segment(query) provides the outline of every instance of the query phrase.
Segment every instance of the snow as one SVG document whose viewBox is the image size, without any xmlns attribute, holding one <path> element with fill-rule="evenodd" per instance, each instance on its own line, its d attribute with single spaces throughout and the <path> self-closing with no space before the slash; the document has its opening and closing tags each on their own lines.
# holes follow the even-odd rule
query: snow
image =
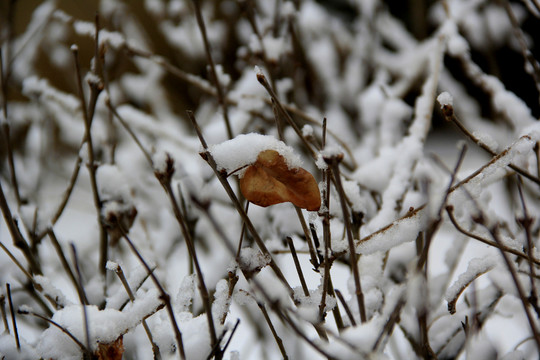
<svg viewBox="0 0 540 360">
<path fill-rule="evenodd" d="M 34 278 L 35 283 L 39 285 L 43 289 L 43 293 L 53 299 L 61 306 L 71 305 L 70 303 L 66 298 L 62 291 L 55 287 L 51 280 L 45 277 L 37 274 Z"/>
<path fill-rule="evenodd" d="M 496 264 L 496 259 L 492 257 L 488 257 L 484 258 L 476 258 L 472 259 L 469 263 L 466 271 L 460 275 L 456 281 L 447 289 L 445 296 L 446 301 L 450 302 L 456 298 L 472 281 L 481 275 L 491 270 Z"/>
<path fill-rule="evenodd" d="M 310 125 L 304 125 L 302 128 L 302 135 L 305 137 L 310 137 L 314 135 L 314 130 L 312 126 Z"/>
<path fill-rule="evenodd" d="M 6 359 L 10 359 L 31 360 L 39 358 L 38 354 L 24 339 L 19 338 L 21 348 L 17 349 L 15 338 L 10 334 L 6 332 L 0 334 L 0 358 Z"/>
<path fill-rule="evenodd" d="M 283 156 L 288 167 L 292 169 L 301 167 L 302 162 L 299 156 L 295 154 L 294 150 L 272 136 L 253 133 L 248 134 L 243 134 L 239 135 L 233 139 L 214 145 L 210 146 L 209 150 L 215 161 L 219 170 L 224 170 L 228 173 L 238 170 L 235 174 L 242 177 L 245 170 L 240 168 L 250 165 L 256 161 L 259 153 L 265 150 L 274 150 Z"/>
<path fill-rule="evenodd" d="M 369 238 L 364 238 L 359 240 L 356 245 L 356 252 L 359 254 L 371 254 L 380 251 L 387 251 L 405 242 L 410 242 L 416 240 L 418 233 L 423 230 L 424 227 L 422 214 L 424 210 L 419 210 L 415 214 L 393 222 L 388 228 L 369 236 Z"/>
<path fill-rule="evenodd" d="M 264 49 L 269 60 L 276 61 L 287 51 L 287 44 L 283 37 L 275 38 L 271 36 L 265 36 L 263 39 L 263 43 Z"/>
<path fill-rule="evenodd" d="M 112 342 L 142 321 L 145 316 L 154 312 L 160 302 L 156 291 L 152 291 L 143 297 L 138 297 L 134 304 L 126 307 L 123 312 L 112 309 L 99 310 L 96 306 L 91 305 L 85 307 L 90 335 L 90 348 L 95 351 L 99 343 L 107 344 Z M 41 336 L 38 345 L 38 352 L 42 358 L 80 359 L 81 351 L 74 341 L 59 329 L 51 325 Z M 70 305 L 56 312 L 51 319 L 68 331 L 84 345 L 85 337 L 83 310 L 81 305 Z"/>
<path fill-rule="evenodd" d="M 222 65 L 218 64 L 215 67 L 216 73 L 218 77 L 220 85 L 224 88 L 228 88 L 231 83 L 231 76 L 225 73 Z"/>
<path fill-rule="evenodd" d="M 443 92 L 438 95 L 437 100 L 441 106 L 441 107 L 446 106 L 453 106 L 453 97 L 447 92 Z"/>
<path fill-rule="evenodd" d="M 249 272 L 262 268 L 269 264 L 271 258 L 267 255 L 262 253 L 260 250 L 251 248 L 252 247 L 247 247 L 241 249 L 239 260 L 240 265 L 243 270 Z"/>
<path fill-rule="evenodd" d="M 108 262 L 107 260 L 106 266 L 107 270 L 116 272 L 117 271 L 119 270 L 119 264 L 115 262 L 109 260 Z"/>
<path fill-rule="evenodd" d="M 92 348 L 123 336 L 126 358 L 152 358 L 152 349 L 140 321 L 145 319 L 164 360 L 180 358 L 170 319 L 153 280 L 124 240 L 113 245 L 113 230 L 106 260 L 100 258 L 99 223 L 113 215 L 136 215 L 128 234 L 171 300 L 174 316 L 181 330 L 187 359 L 206 359 L 211 350 L 208 322 L 187 246 L 168 198 L 154 175 L 173 164 L 172 188 L 187 230 L 192 236 L 212 305 L 214 324 L 222 346 L 233 336 L 223 359 L 282 358 L 260 308 L 264 305 L 290 359 L 326 359 L 297 334 L 280 314 L 286 314 L 312 342 L 337 359 L 413 359 L 420 334 L 418 315 L 426 310 L 429 343 L 439 358 L 536 358 L 538 352 L 513 280 L 498 249 L 460 232 L 447 216 L 445 204 L 463 230 L 492 241 L 491 229 L 498 228 L 501 243 L 517 252 L 526 249 L 526 234 L 518 220 L 523 211 L 512 164 L 536 175 L 538 164 L 535 147 L 540 138 L 540 127 L 532 77 L 516 91 L 510 79 L 517 74 L 530 77 L 531 65 L 519 63 L 520 49 L 503 6 L 482 0 L 434 2 L 426 11 L 427 32 L 420 37 L 405 25 L 405 16 L 377 0 L 329 2 L 315 1 L 253 1 L 253 20 L 235 0 L 200 4 L 219 80 L 223 87 L 234 139 L 230 140 L 205 56 L 204 45 L 192 6 L 186 1 L 145 0 L 139 4 L 149 16 L 141 18 L 132 2 L 109 0 L 100 3 L 100 49 L 104 62 L 93 74 L 95 23 L 70 12 L 63 2 L 52 0 L 28 6 L 28 17 L 12 32 L 11 47 L 1 47 L 8 78 L 7 117 L 0 111 L 0 121 L 9 127 L 22 202 L 16 200 L 5 152 L 1 151 L 2 189 L 21 234 L 43 269 L 33 276 L 39 297 L 48 298 L 44 305 L 37 303 L 24 285 L 27 280 L 5 251 L 0 251 L 0 285 L 12 284 L 22 350 L 16 350 L 13 332 L 0 335 L 0 358 L 81 359 L 81 349 L 58 329 L 23 312 L 47 313 L 85 344 L 83 307 L 50 239 L 37 236 L 51 226 L 69 262 L 69 244 L 75 244 L 83 285 L 90 305 L 86 306 Z M 247 228 L 211 168 L 199 155 L 212 155 L 222 173 L 241 176 L 263 150 L 279 151 L 291 170 L 303 166 L 313 173 L 322 191 L 329 185 L 329 207 L 308 213 L 285 204 L 245 208 L 254 229 Z M 300 130 L 302 137 L 283 121 L 283 141 L 279 141 L 271 98 L 257 79 L 264 75 Z M 79 51 L 85 97 L 89 96 L 89 83 L 105 85 L 94 109 L 82 109 L 75 80 L 72 51 Z M 367 320 L 360 322 L 355 283 L 348 262 L 347 223 L 351 221 Z M 100 209 L 94 207 L 82 110 L 93 112 L 92 131 Z M 494 157 L 440 120 L 434 106 L 451 106 L 467 130 L 498 155 Z M 537 48 L 537 40 L 527 27 L 538 12 L 530 0 L 510 4 L 530 48 Z M 334 172 L 328 184 L 321 181 L 322 172 L 330 169 L 324 158 L 340 158 L 339 171 L 351 217 L 344 220 Z M 0 242 L 25 268 L 29 265 L 0 217 Z M 50 221 L 63 197 L 79 154 L 83 162 L 64 211 L 54 224 Z M 521 188 L 530 215 L 539 214 L 537 186 L 525 178 Z M 509 255 L 526 295 L 532 290 L 528 261 Z M 312 263 L 307 237 L 320 253 L 329 242 L 331 269 Z M 285 237 L 292 237 L 309 295 L 303 289 Z M 192 110 L 210 148 L 203 150 L 185 111 Z M 151 157 L 151 163 L 121 123 L 110 113 L 109 101 Z M 452 172 L 465 140 L 469 147 L 446 198 Z M 239 259 L 229 252 L 210 222 L 214 221 L 239 253 Z M 325 273 L 345 300 L 322 293 Z M 477 318 L 483 328 L 465 334 L 461 322 Z M 132 302 L 116 272 L 121 266 L 136 300 Z M 431 241 L 425 267 L 416 270 L 427 239 Z M 321 122 L 327 118 L 326 148 L 320 148 Z M 332 310 L 339 309 L 346 329 L 338 329 Z M 256 234 L 266 244 L 268 255 L 252 242 Z M 485 67 L 487 53 L 502 75 Z M 302 138 L 309 140 L 316 156 L 313 162 Z M 274 267 L 279 267 L 290 288 L 275 276 Z M 326 300 L 325 317 L 321 320 L 319 306 L 323 295 Z M 238 193 L 238 177 L 227 178 L 233 190 Z M 458 300 L 453 315 L 448 312 L 448 301 Z M 385 333 L 390 318 L 398 321 L 390 333 Z M 313 227 L 304 233 L 299 215 Z M 318 335 L 312 324 L 327 332 L 328 340 Z M 344 310 L 346 305 L 354 313 L 355 326 Z M 502 56 L 512 67 L 498 62 Z"/>
<path fill-rule="evenodd" d="M 45 103 L 48 100 L 54 101 L 67 110 L 75 114 L 80 110 L 80 100 L 74 95 L 62 92 L 50 85 L 49 81 L 46 79 L 40 79 L 32 75 L 23 81 L 23 87 L 22 91 L 25 96 L 31 97 L 35 96 Z"/>
</svg>

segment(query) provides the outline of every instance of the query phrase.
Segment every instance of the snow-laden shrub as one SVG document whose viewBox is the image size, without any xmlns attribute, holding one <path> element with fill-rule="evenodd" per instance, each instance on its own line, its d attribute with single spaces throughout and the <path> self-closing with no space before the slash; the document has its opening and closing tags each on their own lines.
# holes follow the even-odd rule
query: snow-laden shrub
<svg viewBox="0 0 540 360">
<path fill-rule="evenodd" d="M 174 359 L 318 359 L 483 358 L 536 359 L 540 346 L 538 289 L 540 185 L 539 69 L 536 45 L 540 10 L 536 1 L 507 2 L 448 0 L 410 3 L 410 8 L 398 1 L 230 0 L 223 1 L 173 0 L 70 2 L 48 0 L 41 3 L 8 1 L 0 3 L 1 79 L 2 96 L 0 158 L 0 311 L 3 318 L 0 357 L 8 359 Z M 249 203 L 240 190 L 250 185 Z"/>
</svg>

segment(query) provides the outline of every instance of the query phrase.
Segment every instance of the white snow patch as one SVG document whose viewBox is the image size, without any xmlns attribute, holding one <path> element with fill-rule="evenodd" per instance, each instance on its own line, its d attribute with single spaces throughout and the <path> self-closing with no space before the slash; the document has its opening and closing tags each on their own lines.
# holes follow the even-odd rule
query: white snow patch
<svg viewBox="0 0 540 360">
<path fill-rule="evenodd" d="M 229 173 L 233 171 L 254 163 L 257 159 L 259 153 L 266 150 L 274 150 L 284 157 L 287 165 L 291 169 L 302 167 L 302 162 L 298 155 L 295 154 L 293 149 L 284 143 L 269 135 L 264 135 L 253 133 L 239 135 L 233 139 L 211 146 L 209 150 L 217 164 L 219 170 L 225 170 Z M 246 169 L 236 172 L 241 178 Z"/>
<path fill-rule="evenodd" d="M 474 280 L 474 279 L 492 269 L 496 264 L 496 259 L 492 257 L 486 257 L 484 258 L 473 258 L 469 263 L 466 271 L 460 275 L 456 281 L 448 288 L 445 294 L 445 299 L 449 302 L 453 300 L 462 290 L 465 286 Z"/>
<path fill-rule="evenodd" d="M 441 106 L 441 107 L 446 106 L 453 106 L 453 97 L 447 92 L 442 92 L 437 98 L 437 100 Z"/>
</svg>

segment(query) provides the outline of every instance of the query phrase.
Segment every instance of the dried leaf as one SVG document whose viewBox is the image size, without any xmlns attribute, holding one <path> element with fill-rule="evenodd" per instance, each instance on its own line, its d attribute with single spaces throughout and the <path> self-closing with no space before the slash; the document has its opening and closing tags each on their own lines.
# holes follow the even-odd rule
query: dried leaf
<svg viewBox="0 0 540 360">
<path fill-rule="evenodd" d="M 117 340 L 111 343 L 105 344 L 100 343 L 97 350 L 95 351 L 94 356 L 99 360 L 121 360 L 124 352 L 123 340 L 123 336 L 120 336 Z"/>
<path fill-rule="evenodd" d="M 285 161 L 284 157 L 274 150 L 266 150 L 260 152 L 255 163 L 248 167 L 244 175 L 240 180 L 240 188 L 242 193 L 246 199 L 255 204 L 264 207 L 284 202 L 290 202 L 299 207 L 304 208 L 310 211 L 316 211 L 320 209 L 321 201 L 318 185 L 315 179 L 309 172 L 302 168 L 297 168 L 289 169 Z"/>
</svg>

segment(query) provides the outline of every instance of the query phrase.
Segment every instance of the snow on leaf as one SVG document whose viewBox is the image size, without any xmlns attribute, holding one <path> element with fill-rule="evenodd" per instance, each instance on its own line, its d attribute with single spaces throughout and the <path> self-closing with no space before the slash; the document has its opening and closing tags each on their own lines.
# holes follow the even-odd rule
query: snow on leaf
<svg viewBox="0 0 540 360">
<path fill-rule="evenodd" d="M 295 154 L 293 149 L 281 141 L 272 136 L 253 133 L 239 135 L 233 139 L 211 146 L 209 149 L 217 165 L 219 170 L 225 170 L 229 173 L 235 171 L 238 176 L 242 177 L 246 170 L 238 170 L 247 165 L 250 165 L 256 161 L 259 153 L 265 150 L 275 150 L 284 158 L 288 168 L 296 168 L 301 166 L 302 162 L 299 157 Z"/>
</svg>

